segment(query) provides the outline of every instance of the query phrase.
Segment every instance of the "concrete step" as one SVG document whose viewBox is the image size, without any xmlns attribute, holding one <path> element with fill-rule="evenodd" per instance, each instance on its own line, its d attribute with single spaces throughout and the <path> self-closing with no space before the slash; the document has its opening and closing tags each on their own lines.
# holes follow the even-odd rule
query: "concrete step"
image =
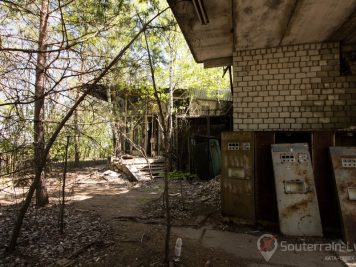
<svg viewBox="0 0 356 267">
<path fill-rule="evenodd" d="M 161 167 L 157 168 L 150 168 L 152 169 L 146 168 L 136 168 L 142 171 L 146 171 L 147 172 L 151 170 L 152 171 L 160 171 L 165 169 Z"/>
<path fill-rule="evenodd" d="M 164 170 L 158 170 L 156 171 L 152 171 L 151 173 L 154 175 L 158 175 L 164 173 Z M 150 172 L 149 171 L 142 171 L 142 170 L 139 172 L 147 175 L 149 175 Z"/>
<path fill-rule="evenodd" d="M 125 164 L 146 164 L 147 166 L 147 162 L 146 159 L 142 158 L 135 158 L 133 159 L 122 159 L 121 162 Z M 158 164 L 164 164 L 164 160 L 160 158 L 156 159 L 148 159 L 148 162 L 151 164 L 157 163 Z"/>
<path fill-rule="evenodd" d="M 164 166 L 160 165 L 151 164 L 150 166 L 146 165 L 142 165 L 130 164 L 125 164 L 126 166 L 130 166 L 131 168 L 142 169 L 146 169 L 148 170 L 149 168 L 154 169 L 164 169 Z"/>
<path fill-rule="evenodd" d="M 149 179 L 150 177 L 149 173 L 151 168 L 152 176 L 155 178 L 161 177 L 161 175 L 164 171 L 164 158 L 152 158 L 148 159 L 150 166 L 148 164 L 146 159 L 137 157 L 127 156 L 121 159 L 113 159 L 112 161 L 114 166 L 117 166 L 118 168 L 131 176 L 132 180 L 140 181 Z"/>
</svg>

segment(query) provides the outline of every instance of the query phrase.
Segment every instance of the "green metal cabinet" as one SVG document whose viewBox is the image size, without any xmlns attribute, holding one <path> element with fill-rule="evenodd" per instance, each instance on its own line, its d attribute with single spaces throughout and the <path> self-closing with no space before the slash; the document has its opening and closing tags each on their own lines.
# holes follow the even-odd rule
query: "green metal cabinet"
<svg viewBox="0 0 356 267">
<path fill-rule="evenodd" d="M 213 178 L 221 173 L 221 156 L 219 141 L 218 139 L 209 137 L 196 137 L 191 139 L 191 172 L 196 173 L 200 179 L 204 179 L 204 180 Z"/>
</svg>

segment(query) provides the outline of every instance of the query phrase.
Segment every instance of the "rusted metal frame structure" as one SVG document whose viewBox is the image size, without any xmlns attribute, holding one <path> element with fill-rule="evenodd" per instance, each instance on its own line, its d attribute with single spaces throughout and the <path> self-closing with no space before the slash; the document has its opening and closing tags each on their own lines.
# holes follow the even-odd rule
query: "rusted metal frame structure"
<svg viewBox="0 0 356 267">
<path fill-rule="evenodd" d="M 254 203 L 250 210 L 255 210 L 254 220 L 250 220 L 250 223 L 260 223 L 273 229 L 277 229 L 279 224 L 274 175 L 272 166 L 271 147 L 274 144 L 289 143 L 307 143 L 309 146 L 309 151 L 314 171 L 314 179 L 323 231 L 327 235 L 331 234 L 334 235 L 341 230 L 340 225 L 340 217 L 336 211 L 339 205 L 332 173 L 332 167 L 329 155 L 329 147 L 336 146 L 356 146 L 356 131 L 307 131 L 285 132 L 268 131 L 258 132 L 251 132 L 254 146 L 253 152 L 254 162 L 253 172 L 254 178 Z M 238 202 L 231 201 L 236 197 L 233 190 L 226 190 L 222 183 L 222 212 L 232 219 L 240 217 Z M 224 141 L 224 133 L 222 140 L 222 166 L 224 170 L 224 165 L 226 147 L 226 143 L 239 142 L 238 132 L 235 132 L 235 141 Z M 228 175 L 225 170 L 222 171 L 223 181 Z"/>
</svg>

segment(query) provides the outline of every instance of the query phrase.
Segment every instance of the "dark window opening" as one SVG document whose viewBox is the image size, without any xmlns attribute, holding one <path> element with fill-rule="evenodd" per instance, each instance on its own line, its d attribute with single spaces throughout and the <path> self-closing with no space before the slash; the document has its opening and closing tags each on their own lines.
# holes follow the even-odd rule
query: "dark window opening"
<svg viewBox="0 0 356 267">
<path fill-rule="evenodd" d="M 336 132 L 335 135 L 335 145 L 338 146 L 356 146 L 356 132 Z"/>
<path fill-rule="evenodd" d="M 287 143 L 306 143 L 309 145 L 309 149 L 311 148 L 312 138 L 312 136 L 310 132 L 277 132 L 275 135 L 275 142 L 276 144 Z"/>
</svg>

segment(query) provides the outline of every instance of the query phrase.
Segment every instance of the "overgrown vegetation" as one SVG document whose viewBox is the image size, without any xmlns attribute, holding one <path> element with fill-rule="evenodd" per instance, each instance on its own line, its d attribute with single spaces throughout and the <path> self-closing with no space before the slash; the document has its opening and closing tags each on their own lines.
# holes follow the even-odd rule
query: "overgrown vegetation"
<svg viewBox="0 0 356 267">
<path fill-rule="evenodd" d="M 198 179 L 198 176 L 196 174 L 192 174 L 188 172 L 179 171 L 175 171 L 173 172 L 169 172 L 168 177 L 173 180 L 187 180 L 189 181 Z"/>
<path fill-rule="evenodd" d="M 11 177 L 14 181 L 22 178 L 24 170 L 29 177 L 30 187 L 15 224 L 9 246 L 9 251 L 14 250 L 23 219 L 36 191 L 36 205 L 43 206 L 48 203 L 45 174 L 49 161 L 63 161 L 66 139 L 70 135 L 69 159 L 77 161 L 88 159 L 104 158 L 122 153 L 122 139 L 127 139 L 126 130 L 128 122 L 125 118 L 129 115 L 118 108 L 120 103 L 119 94 L 131 92 L 138 96 L 135 112 L 144 119 L 147 111 L 156 114 L 164 135 L 164 155 L 167 159 L 166 163 L 166 205 L 169 206 L 168 195 L 168 175 L 171 152 L 170 141 L 173 124 L 172 115 L 175 111 L 172 102 L 173 92 L 177 89 L 198 89 L 211 90 L 228 87 L 228 79 L 221 79 L 222 73 L 213 69 L 204 71 L 201 66 L 195 65 L 182 36 L 177 27 L 165 1 L 136 1 L 114 0 L 99 1 L 43 0 L 15 0 L 0 2 L 0 77 L 0 179 Z M 98 98 L 95 93 L 99 85 L 107 90 L 106 100 Z M 141 123 L 139 119 L 130 123 Z"/>
</svg>

